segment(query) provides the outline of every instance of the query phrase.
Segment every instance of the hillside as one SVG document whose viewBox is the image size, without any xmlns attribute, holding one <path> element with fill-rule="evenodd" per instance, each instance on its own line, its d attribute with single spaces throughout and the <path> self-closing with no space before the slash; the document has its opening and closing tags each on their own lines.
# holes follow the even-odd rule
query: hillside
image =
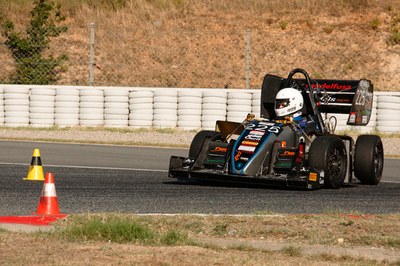
<svg viewBox="0 0 400 266">
<path fill-rule="evenodd" d="M 97 1 L 91 0 L 58 0 L 67 19 L 65 23 L 69 28 L 68 32 L 52 41 L 52 53 L 68 53 L 69 59 L 58 84 L 87 85 L 89 77 L 89 23 L 95 22 L 95 85 L 167 87 L 245 88 L 247 35 L 246 31 L 250 29 L 250 58 L 251 88 L 260 88 L 263 76 L 267 73 L 286 76 L 289 71 L 296 67 L 304 68 L 315 78 L 359 79 L 367 78 L 372 80 L 377 90 L 400 90 L 400 44 L 388 45 L 388 40 L 400 26 L 400 0 L 386 0 L 383 5 L 381 0 L 272 0 L 268 1 L 258 0 L 106 0 Z M 0 12 L 4 17 L 13 21 L 20 30 L 24 29 L 23 25 L 29 21 L 29 12 L 33 5 L 27 0 L 10 1 L 0 0 Z M 0 46 L 3 70 L 0 79 L 6 82 L 13 69 L 13 61 L 6 47 Z"/>
</svg>

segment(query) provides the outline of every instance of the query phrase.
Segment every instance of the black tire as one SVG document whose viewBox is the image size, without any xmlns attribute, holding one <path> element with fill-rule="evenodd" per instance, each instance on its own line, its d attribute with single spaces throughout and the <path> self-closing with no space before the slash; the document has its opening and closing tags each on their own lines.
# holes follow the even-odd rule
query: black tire
<svg viewBox="0 0 400 266">
<path fill-rule="evenodd" d="M 329 188 L 338 189 L 343 185 L 347 170 L 347 155 L 345 146 L 343 142 L 340 138 L 333 136 L 323 136 L 315 139 L 312 143 L 309 153 L 309 162 L 310 166 L 320 171 L 324 171 L 324 187 Z"/>
<path fill-rule="evenodd" d="M 190 146 L 189 151 L 189 158 L 194 159 L 196 159 L 200 152 L 203 146 L 204 141 L 207 137 L 213 139 L 211 140 L 222 139 L 222 137 L 220 133 L 215 131 L 205 130 L 198 132 L 193 139 Z"/>
<path fill-rule="evenodd" d="M 360 135 L 357 139 L 355 148 L 354 169 L 354 173 L 356 178 L 360 180 L 362 184 L 376 185 L 379 183 L 382 177 L 384 161 L 384 156 L 383 145 L 380 137 L 375 135 Z"/>
</svg>

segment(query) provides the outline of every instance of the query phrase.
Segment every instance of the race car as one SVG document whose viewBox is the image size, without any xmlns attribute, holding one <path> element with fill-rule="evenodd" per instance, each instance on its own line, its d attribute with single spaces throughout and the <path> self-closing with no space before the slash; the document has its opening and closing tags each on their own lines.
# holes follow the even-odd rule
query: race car
<svg viewBox="0 0 400 266">
<path fill-rule="evenodd" d="M 345 80 L 311 79 L 304 69 L 293 69 L 286 78 L 268 74 L 264 77 L 261 94 L 261 107 L 260 118 L 250 113 L 241 123 L 226 121 L 216 121 L 216 130 L 204 130 L 197 133 L 191 143 L 187 157 L 171 156 L 168 176 L 181 180 L 201 180 L 225 182 L 241 182 L 283 186 L 308 189 L 317 189 L 322 187 L 336 189 L 351 183 L 377 185 L 381 180 L 384 163 L 384 153 L 381 138 L 376 135 L 360 135 L 355 142 L 351 136 L 335 134 L 336 121 L 334 115 L 329 119 L 324 119 L 323 114 L 349 113 L 347 125 L 367 125 L 371 116 L 373 93 L 373 84 L 368 80 Z M 276 114 L 276 98 L 279 92 L 287 88 L 295 89 L 300 92 L 304 100 L 301 111 L 302 121 L 306 121 L 305 126 L 290 116 L 283 117 Z"/>
</svg>

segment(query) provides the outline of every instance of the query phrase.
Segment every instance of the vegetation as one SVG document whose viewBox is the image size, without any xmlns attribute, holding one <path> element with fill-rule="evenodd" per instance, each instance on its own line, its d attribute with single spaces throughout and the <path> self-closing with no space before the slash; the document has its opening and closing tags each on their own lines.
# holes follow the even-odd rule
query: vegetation
<svg viewBox="0 0 400 266">
<path fill-rule="evenodd" d="M 54 84 L 57 80 L 57 72 L 63 63 L 67 58 L 66 54 L 55 57 L 52 55 L 45 55 L 46 49 L 49 49 L 50 38 L 59 36 L 62 33 L 67 31 L 67 26 L 57 26 L 57 24 L 66 19 L 61 15 L 60 6 L 46 0 L 34 0 L 35 5 L 31 12 L 31 20 L 27 27 L 25 36 L 21 33 L 16 31 L 14 23 L 8 20 L 2 23 L 2 35 L 7 39 L 4 43 L 9 49 L 16 64 L 16 70 L 12 79 L 13 83 L 20 84 Z"/>
<path fill-rule="evenodd" d="M 388 44 L 393 45 L 400 44 L 400 13 L 399 13 L 393 17 L 390 24 L 390 34 L 388 40 Z"/>
<path fill-rule="evenodd" d="M 195 240 L 199 235 L 211 237 L 234 238 L 261 238 L 270 240 L 279 239 L 286 239 L 293 243 L 318 244 L 337 244 L 337 239 L 343 238 L 347 246 L 369 246 L 393 248 L 400 249 L 400 236 L 396 229 L 400 222 L 398 214 L 388 215 L 380 215 L 348 214 L 338 211 L 334 214 L 312 215 L 255 215 L 246 217 L 224 216 L 220 217 L 214 216 L 179 215 L 170 217 L 166 216 L 139 216 L 128 214 L 101 214 L 71 215 L 68 220 L 57 225 L 57 230 L 49 235 L 72 241 L 101 241 L 119 243 L 134 243 L 156 245 L 174 245 L 179 244 L 196 245 Z M 285 248 L 288 253 L 297 254 L 296 248 L 290 246 Z"/>
<path fill-rule="evenodd" d="M 280 265 L 328 265 L 332 264 L 347 265 L 399 265 L 398 254 L 400 248 L 399 221 L 399 214 L 375 215 L 368 215 L 356 213 L 350 214 L 341 212 L 336 214 L 304 215 L 251 215 L 247 216 L 179 215 L 166 216 L 162 215 L 104 214 L 82 214 L 70 215 L 66 220 L 55 223 L 55 230 L 51 232 L 27 234 L 22 233 L 0 232 L 1 257 L 3 263 L 13 265 L 36 265 L 40 264 L 71 265 L 81 264 L 100 265 L 108 264 L 151 265 Z"/>
</svg>

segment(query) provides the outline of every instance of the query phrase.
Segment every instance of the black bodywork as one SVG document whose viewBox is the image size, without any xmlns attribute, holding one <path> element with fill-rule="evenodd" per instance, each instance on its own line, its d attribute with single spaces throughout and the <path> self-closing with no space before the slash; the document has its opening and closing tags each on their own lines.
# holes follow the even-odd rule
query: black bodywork
<svg viewBox="0 0 400 266">
<path fill-rule="evenodd" d="M 295 69 L 285 78 L 266 74 L 262 86 L 260 119 L 250 114 L 240 123 L 225 121 L 216 121 L 216 131 L 200 131 L 193 140 L 187 157 L 171 156 L 169 168 L 169 177 L 185 180 L 191 179 L 204 180 L 255 183 L 312 189 L 323 187 L 338 188 L 345 184 L 354 182 L 353 174 L 364 184 L 379 184 L 382 175 L 383 163 L 383 147 L 380 137 L 373 135 L 365 135 L 359 136 L 356 143 L 350 136 L 334 134 L 334 121 L 324 121 L 322 113 L 349 113 L 348 125 L 366 125 L 369 121 L 372 107 L 373 85 L 369 80 L 311 80 L 307 72 L 301 69 Z M 274 111 L 274 103 L 277 92 L 286 87 L 296 88 L 302 92 L 305 104 L 302 113 L 307 122 L 307 127 L 301 127 L 289 117 L 277 118 Z M 297 74 L 303 77 L 298 79 L 293 78 Z"/>
</svg>

